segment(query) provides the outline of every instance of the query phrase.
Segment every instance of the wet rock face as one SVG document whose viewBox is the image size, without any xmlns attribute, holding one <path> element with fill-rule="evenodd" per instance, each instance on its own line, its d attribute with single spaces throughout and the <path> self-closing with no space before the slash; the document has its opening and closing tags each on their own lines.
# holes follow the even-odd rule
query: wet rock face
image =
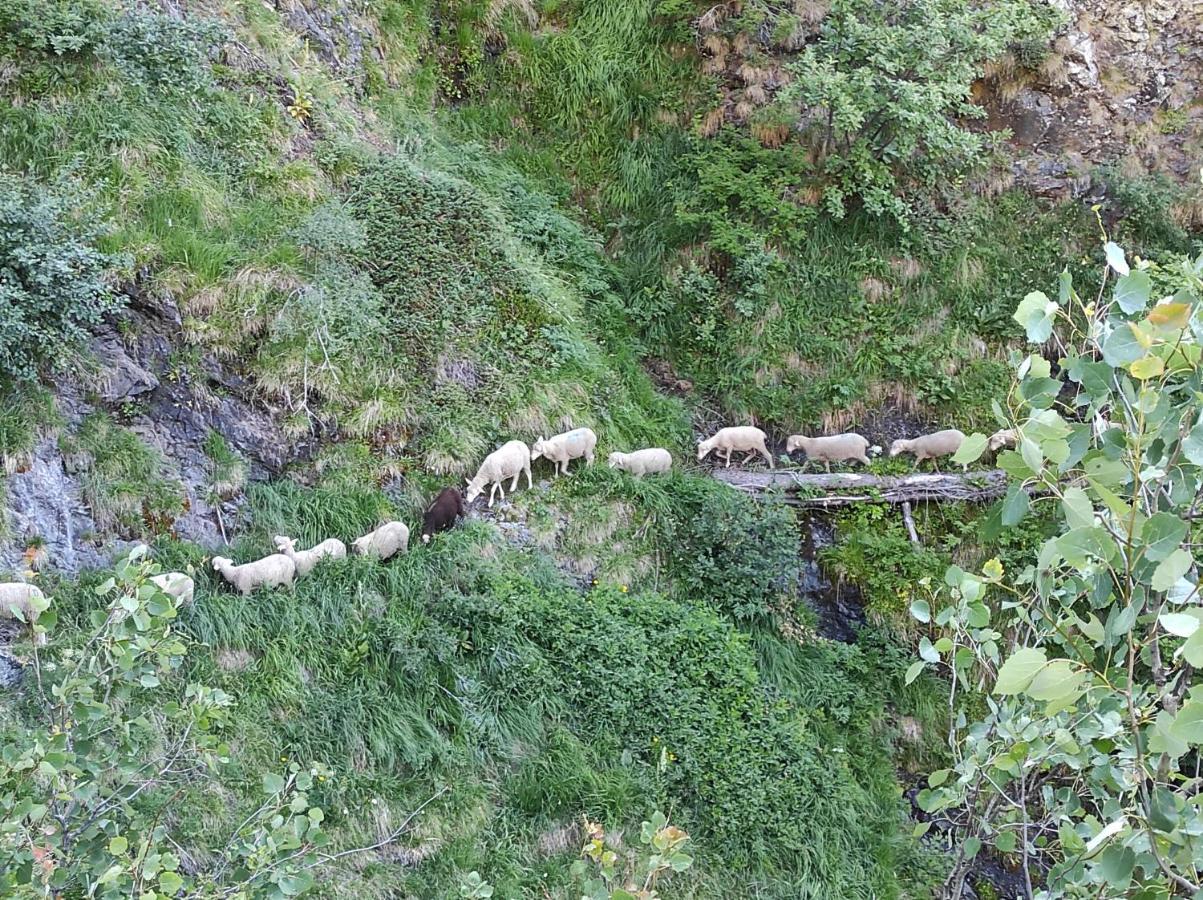
<svg viewBox="0 0 1203 900">
<path fill-rule="evenodd" d="M 145 296 L 130 287 L 130 304 L 117 320 L 101 327 L 88 347 L 96 370 L 63 377 L 55 387 L 58 409 L 69 432 L 96 409 L 106 410 L 163 456 L 165 463 L 164 477 L 180 481 L 188 501 L 172 528 L 179 536 L 213 548 L 223 542 L 210 486 L 212 465 L 203 448 L 213 431 L 221 435 L 229 447 L 246 461 L 248 479 L 260 481 L 280 472 L 284 466 L 309 452 L 308 443 L 290 440 L 279 425 L 280 412 L 254 400 L 250 385 L 212 358 L 185 369 L 179 365 L 181 321 L 177 306 L 168 299 Z M 68 574 L 105 565 L 130 543 L 100 532 L 87 506 L 77 467 L 61 453 L 56 435 L 45 435 L 37 442 L 28 467 L 5 480 L 9 539 L 0 545 L 0 568 L 19 575 L 26 567 L 24 551 L 35 539 L 44 542 L 47 566 Z M 239 519 L 240 502 L 222 502 L 221 519 L 228 528 Z"/>
</svg>

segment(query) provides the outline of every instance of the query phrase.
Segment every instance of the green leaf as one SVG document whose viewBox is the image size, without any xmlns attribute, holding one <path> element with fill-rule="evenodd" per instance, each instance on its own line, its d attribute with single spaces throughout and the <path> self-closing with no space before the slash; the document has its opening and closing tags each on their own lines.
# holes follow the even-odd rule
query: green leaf
<svg viewBox="0 0 1203 900">
<path fill-rule="evenodd" d="M 1084 673 L 1076 669 L 1070 661 L 1065 659 L 1057 659 L 1050 662 L 1037 673 L 1025 691 L 1033 700 L 1054 702 L 1066 700 L 1077 695 L 1084 677 Z"/>
<path fill-rule="evenodd" d="M 913 618 L 921 622 L 925 623 L 929 622 L 931 618 L 930 607 L 927 601 L 922 599 L 917 599 L 910 604 L 910 612 Z"/>
<path fill-rule="evenodd" d="M 182 877 L 173 871 L 165 871 L 159 875 L 158 882 L 160 891 L 170 897 L 175 895 L 183 888 L 184 882 Z"/>
<path fill-rule="evenodd" d="M 1002 506 L 1001 521 L 1004 526 L 1009 527 L 1016 525 L 1021 521 L 1027 513 L 1030 505 L 1029 497 L 1021 485 L 1013 484 L 1010 488 Z"/>
<path fill-rule="evenodd" d="M 994 844 L 998 851 L 1005 853 L 1011 853 L 1017 848 L 1017 837 L 1014 831 L 1001 832 L 995 840 Z"/>
<path fill-rule="evenodd" d="M 1174 717 L 1170 726 L 1170 732 L 1174 737 L 1191 744 L 1203 744 L 1203 701 L 1195 700 L 1188 700 Z"/>
<path fill-rule="evenodd" d="M 265 794 L 270 795 L 278 794 L 284 790 L 286 782 L 283 777 L 275 773 L 268 773 L 263 775 L 262 780 L 263 789 Z"/>
<path fill-rule="evenodd" d="M 1158 618 L 1159 623 L 1166 632 L 1179 637 L 1188 638 L 1198 630 L 1201 621 L 1195 616 L 1183 613 L 1162 613 Z"/>
<path fill-rule="evenodd" d="M 910 686 L 915 680 L 924 669 L 926 664 L 923 660 L 918 660 L 911 664 L 908 668 L 905 674 L 905 684 Z"/>
<path fill-rule="evenodd" d="M 1139 338 L 1138 333 L 1131 323 L 1118 323 L 1104 341 L 1101 349 L 1105 363 L 1112 368 L 1121 368 L 1139 359 L 1145 355 L 1145 348 Z"/>
<path fill-rule="evenodd" d="M 1008 695 L 1017 694 L 1026 689 L 1036 675 L 1046 665 L 1046 655 L 1044 650 L 1039 648 L 1021 648 L 1011 655 L 1004 663 L 999 672 L 993 692 L 999 695 Z"/>
<path fill-rule="evenodd" d="M 928 784 L 930 788 L 935 788 L 944 784 L 951 773 L 951 769 L 941 769 L 931 773 L 928 777 Z"/>
<path fill-rule="evenodd" d="M 964 465 L 976 462 L 981 456 L 988 444 L 988 438 L 983 434 L 975 432 L 965 437 L 961 445 L 951 459 L 953 463 Z"/>
<path fill-rule="evenodd" d="M 1029 438 L 1023 437 L 1019 444 L 1019 449 L 1022 457 L 1026 465 L 1034 472 L 1039 473 L 1043 466 L 1043 456 L 1037 443 Z"/>
<path fill-rule="evenodd" d="M 1124 250 L 1118 245 L 1111 241 L 1107 241 L 1104 246 L 1105 255 L 1108 266 L 1114 270 L 1119 276 L 1126 276 L 1130 274 L 1130 269 L 1125 257 Z"/>
<path fill-rule="evenodd" d="M 1188 528 L 1187 523 L 1174 514 L 1167 512 L 1159 512 L 1147 519 L 1140 531 L 1140 538 L 1144 546 L 1145 556 L 1150 560 L 1156 562 L 1164 560 L 1179 548 L 1187 533 Z"/>
<path fill-rule="evenodd" d="M 1094 512 L 1092 503 L 1084 490 L 1076 486 L 1072 486 L 1065 489 L 1061 503 L 1068 527 L 1072 529 L 1090 527 L 1094 525 Z"/>
<path fill-rule="evenodd" d="M 1186 641 L 1181 649 L 1182 656 L 1191 665 L 1197 668 L 1203 667 L 1203 628 L 1194 632 Z"/>
<path fill-rule="evenodd" d="M 1152 290 L 1152 281 L 1147 271 L 1138 269 L 1130 272 L 1118 279 L 1114 293 L 1114 298 L 1122 311 L 1128 314 L 1133 314 L 1144 310 L 1148 305 Z"/>
<path fill-rule="evenodd" d="M 982 844 L 981 840 L 976 837 L 970 837 L 965 840 L 963 847 L 965 858 L 971 860 L 976 857 L 981 848 Z"/>
<path fill-rule="evenodd" d="M 1020 303 L 1012 317 L 1024 329 L 1029 341 L 1033 343 L 1043 343 L 1050 338 L 1053 328 L 1053 319 L 1059 308 L 1058 304 L 1050 299 L 1042 292 L 1036 291 L 1028 294 Z"/>
<path fill-rule="evenodd" d="M 110 854 L 116 857 L 124 856 L 128 849 L 128 839 L 120 835 L 112 838 L 109 842 L 108 849 Z"/>
<path fill-rule="evenodd" d="M 308 871 L 299 870 L 292 873 L 281 875 L 277 883 L 281 891 L 287 896 L 296 896 L 310 890 L 314 884 L 314 878 Z"/>
<path fill-rule="evenodd" d="M 1203 422 L 1199 422 L 1191 431 L 1184 440 L 1182 446 L 1183 456 L 1194 465 L 1203 466 Z"/>
<path fill-rule="evenodd" d="M 1102 853 L 1099 864 L 1099 874 L 1107 887 L 1108 891 L 1118 891 L 1122 892 L 1129 886 L 1136 861 L 1135 852 L 1130 848 L 1114 844 L 1107 847 Z"/>
<path fill-rule="evenodd" d="M 1139 380 L 1148 380 L 1162 375 L 1164 371 L 1164 361 L 1157 355 L 1147 355 L 1133 362 L 1129 368 L 1131 375 Z"/>
<path fill-rule="evenodd" d="M 1174 796 L 1168 789 L 1158 786 L 1153 791 L 1149 807 L 1148 821 L 1156 830 L 1166 833 L 1173 832 L 1178 826 L 1180 818 Z"/>
<path fill-rule="evenodd" d="M 925 636 L 920 639 L 918 650 L 921 657 L 925 661 L 931 663 L 938 663 L 940 660 L 940 654 L 928 638 Z"/>
<path fill-rule="evenodd" d="M 1159 564 L 1153 574 L 1151 585 L 1154 591 L 1167 591 L 1177 583 L 1189 570 L 1193 563 L 1193 558 L 1187 550 L 1180 548 L 1174 551 Z"/>
</svg>

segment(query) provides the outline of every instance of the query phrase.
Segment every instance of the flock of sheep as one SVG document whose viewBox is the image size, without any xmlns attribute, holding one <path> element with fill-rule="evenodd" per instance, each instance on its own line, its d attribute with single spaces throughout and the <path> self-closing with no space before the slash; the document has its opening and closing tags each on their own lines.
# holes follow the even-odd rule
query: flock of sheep
<svg viewBox="0 0 1203 900">
<path fill-rule="evenodd" d="M 489 487 L 489 508 L 498 492 L 504 500 L 503 481 L 512 479 L 508 490 L 515 491 L 524 473 L 531 488 L 531 463 L 541 457 L 553 462 L 556 477 L 568 473 L 569 462 L 578 458 L 592 464 L 598 438 L 590 428 L 579 428 L 548 438 L 539 438 L 532 447 L 521 441 L 511 440 L 486 457 L 473 478 L 467 480 L 466 497 L 458 488 L 445 487 L 425 511 L 421 539 L 427 544 L 436 533 L 450 528 L 470 504 Z M 346 558 L 347 545 L 332 537 L 307 550 L 298 550 L 291 536 L 274 536 L 277 553 L 237 566 L 227 557 L 213 557 L 211 565 L 232 587 L 247 596 L 259 587 L 290 586 L 296 577 L 308 575 L 321 560 Z M 869 464 L 870 442 L 858 433 L 816 437 L 793 435 L 787 439 L 786 453 L 803 451 L 809 461 L 822 462 L 828 472 L 832 463 L 857 461 Z M 766 445 L 766 432 L 751 426 L 724 427 L 696 446 L 699 462 L 715 451 L 729 468 L 732 452 L 746 453 L 745 463 L 761 455 L 772 469 L 774 460 Z M 920 462 L 954 455 L 965 438 L 959 430 L 946 429 L 909 440 L 901 439 L 891 443 L 890 457 L 909 452 Z M 385 560 L 408 549 L 409 527 L 394 520 L 351 542 L 353 553 Z M 609 453 L 608 465 L 638 477 L 670 471 L 674 459 L 664 448 L 646 448 L 627 453 Z M 35 585 L 17 582 L 0 584 L 0 616 L 18 614 L 26 623 L 33 619 L 34 600 L 44 600 L 43 592 Z M 154 583 L 184 606 L 192 602 L 195 586 L 191 576 L 176 572 L 153 576 Z M 1016 433 L 1011 429 L 992 434 L 988 445 L 993 452 L 1016 443 Z"/>
</svg>

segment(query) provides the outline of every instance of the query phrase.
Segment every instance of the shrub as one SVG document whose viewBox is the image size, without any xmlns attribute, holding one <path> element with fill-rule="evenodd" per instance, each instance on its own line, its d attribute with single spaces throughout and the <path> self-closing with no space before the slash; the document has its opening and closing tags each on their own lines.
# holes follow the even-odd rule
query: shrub
<svg viewBox="0 0 1203 900">
<path fill-rule="evenodd" d="M 765 620 L 774 609 L 794 598 L 800 570 L 799 533 L 795 515 L 783 502 L 757 501 L 721 485 L 698 481 L 681 485 L 688 491 L 683 502 L 675 511 L 663 537 L 680 596 L 713 604 L 717 609 L 739 621 Z"/>
<path fill-rule="evenodd" d="M 52 189 L 15 176 L 0 175 L 0 378 L 23 382 L 34 378 L 43 364 L 62 362 L 65 354 L 83 344 L 90 327 L 98 323 L 103 315 L 120 308 L 123 302 L 110 289 L 108 279 L 123 258 L 100 251 L 95 243 L 106 230 L 106 223 L 89 209 L 85 198 L 64 184 Z"/>
</svg>

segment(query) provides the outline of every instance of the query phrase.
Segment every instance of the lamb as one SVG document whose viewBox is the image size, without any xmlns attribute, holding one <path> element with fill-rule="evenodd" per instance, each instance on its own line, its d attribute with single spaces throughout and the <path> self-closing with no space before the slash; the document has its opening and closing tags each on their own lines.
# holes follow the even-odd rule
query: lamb
<svg viewBox="0 0 1203 900">
<path fill-rule="evenodd" d="M 893 457 L 905 452 L 915 454 L 917 464 L 929 458 L 938 470 L 938 458 L 956 453 L 965 437 L 961 431 L 954 429 L 946 429 L 913 439 L 900 439 L 892 442 L 889 455 Z"/>
<path fill-rule="evenodd" d="M 404 552 L 408 549 L 409 529 L 405 524 L 396 521 L 387 523 L 352 542 L 352 548 L 356 554 L 374 556 L 381 560 L 386 560 L 399 552 Z"/>
<path fill-rule="evenodd" d="M 1014 429 L 1004 429 L 996 432 L 989 437 L 988 442 L 988 447 L 990 451 L 995 453 L 1004 448 L 1014 448 L 1018 440 L 1018 432 Z"/>
<path fill-rule="evenodd" d="M 150 580 L 159 587 L 162 592 L 177 600 L 180 606 L 186 606 L 192 604 L 194 597 L 194 580 L 184 573 L 172 572 L 152 576 Z"/>
<path fill-rule="evenodd" d="M 256 561 L 240 565 L 234 565 L 230 559 L 222 557 L 213 557 L 212 565 L 228 582 L 245 596 L 249 596 L 256 587 L 292 586 L 297 567 L 288 556 L 281 554 L 273 554 Z"/>
<path fill-rule="evenodd" d="M 578 428 L 546 439 L 541 437 L 536 441 L 531 451 L 531 460 L 535 462 L 541 455 L 555 464 L 555 475 L 564 474 L 568 473 L 569 460 L 582 457 L 586 458 L 586 464 L 592 464 L 597 440 L 596 434 L 590 428 Z"/>
<path fill-rule="evenodd" d="M 463 515 L 465 511 L 463 495 L 456 487 L 446 487 L 437 496 L 424 513 L 421 539 L 424 544 L 429 542 L 435 533 L 452 528 L 457 518 Z"/>
<path fill-rule="evenodd" d="M 641 477 L 646 474 L 664 473 L 670 471 L 672 464 L 672 457 L 668 450 L 660 448 L 647 448 L 628 453 L 616 452 L 609 454 L 608 461 L 609 468 L 616 468 L 630 473 L 636 477 Z"/>
<path fill-rule="evenodd" d="M 276 535 L 273 540 L 278 551 L 292 560 L 295 566 L 297 576 L 304 576 L 310 573 L 320 560 L 327 558 L 332 559 L 342 559 L 346 557 L 347 551 L 346 545 L 340 540 L 333 538 L 328 539 L 316 545 L 310 549 L 298 552 L 295 548 L 295 540 L 286 536 Z"/>
<path fill-rule="evenodd" d="M 491 484 L 488 506 L 492 507 L 495 492 L 500 491 L 503 500 L 505 495 L 500 483 L 511 476 L 513 480 L 510 486 L 511 493 L 516 489 L 521 475 L 524 471 L 528 480 L 528 488 L 532 487 L 531 474 L 531 452 L 525 442 L 514 440 L 508 442 L 486 457 L 479 468 L 475 477 L 467 480 L 466 502 L 470 503 L 483 493 L 483 489 L 486 484 Z"/>
<path fill-rule="evenodd" d="M 726 468 L 730 466 L 731 451 L 748 452 L 745 463 L 749 462 L 757 453 L 763 455 L 772 470 L 773 460 L 766 446 L 766 435 L 761 429 L 751 426 L 723 427 L 710 438 L 699 442 L 698 446 L 697 459 L 701 462 L 713 449 L 726 450 L 725 460 Z"/>
<path fill-rule="evenodd" d="M 31 628 L 37 616 L 34 606 L 34 600 L 45 600 L 45 596 L 41 589 L 34 585 L 21 582 L 11 582 L 9 583 L 0 583 L 0 618 L 22 619 Z M 47 642 L 46 633 L 40 633 L 35 636 L 35 645 L 44 646 Z"/>
<path fill-rule="evenodd" d="M 803 450 L 808 461 L 822 462 L 829 473 L 831 463 L 852 460 L 858 461 L 866 465 L 870 462 L 866 452 L 870 442 L 858 433 L 847 433 L 832 436 L 808 437 L 801 435 L 793 435 L 788 438 L 786 446 L 787 453 L 791 453 L 799 449 Z"/>
</svg>

